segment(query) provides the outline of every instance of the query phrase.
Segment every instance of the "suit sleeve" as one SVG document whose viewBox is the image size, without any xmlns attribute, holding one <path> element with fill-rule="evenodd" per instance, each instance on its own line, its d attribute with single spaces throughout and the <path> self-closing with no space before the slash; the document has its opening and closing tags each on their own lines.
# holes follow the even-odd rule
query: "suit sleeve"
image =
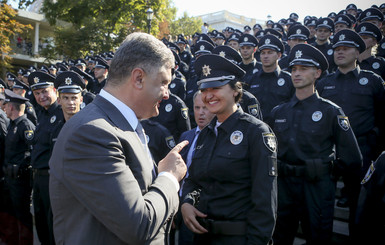
<svg viewBox="0 0 385 245">
<path fill-rule="evenodd" d="M 178 196 L 174 185 L 171 180 L 164 176 L 157 177 L 147 191 L 141 189 L 131 169 L 131 162 L 127 162 L 133 158 L 127 154 L 134 154 L 127 144 L 123 146 L 115 128 L 95 125 L 83 125 L 70 137 L 64 147 L 63 152 L 72 154 L 63 154 L 63 165 L 62 178 L 65 185 L 90 213 L 108 229 L 123 241 L 132 244 L 143 244 L 154 238 L 165 223 L 175 213 L 178 206 Z"/>
</svg>

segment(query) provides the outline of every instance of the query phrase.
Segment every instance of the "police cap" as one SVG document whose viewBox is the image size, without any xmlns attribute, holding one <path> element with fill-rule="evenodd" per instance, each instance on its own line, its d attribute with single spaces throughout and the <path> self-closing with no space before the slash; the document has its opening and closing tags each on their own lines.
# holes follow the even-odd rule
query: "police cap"
<svg viewBox="0 0 385 245">
<path fill-rule="evenodd" d="M 40 71 L 35 71 L 37 72 L 32 72 L 28 77 L 28 83 L 29 83 L 32 90 L 40 89 L 49 87 L 54 85 L 55 77 L 51 75 Z"/>
<path fill-rule="evenodd" d="M 337 15 L 334 20 L 334 21 L 335 26 L 337 24 L 344 24 L 349 28 L 351 28 L 352 24 L 352 20 L 346 15 Z"/>
<path fill-rule="evenodd" d="M 290 18 L 299 20 L 297 19 L 299 18 L 298 14 L 294 13 L 291 13 L 289 17 Z"/>
<path fill-rule="evenodd" d="M 29 86 L 23 82 L 19 80 L 16 78 L 14 81 L 14 83 L 13 88 L 17 88 L 27 90 L 25 91 L 29 90 Z"/>
<path fill-rule="evenodd" d="M 180 44 L 187 44 L 187 42 L 183 36 L 179 36 L 177 40 L 177 43 Z"/>
<path fill-rule="evenodd" d="M 259 39 L 263 37 L 265 34 L 266 36 L 266 31 L 265 30 L 262 30 L 258 31 L 255 35 L 255 37 Z"/>
<path fill-rule="evenodd" d="M 260 39 L 259 46 L 259 50 L 261 51 L 265 49 L 269 49 L 274 50 L 274 51 L 283 53 L 284 51 L 284 46 L 281 40 L 275 36 L 270 34 L 267 34 Z"/>
<path fill-rule="evenodd" d="M 354 4 L 353 3 L 349 4 L 346 8 L 346 10 L 357 10 L 357 6 Z"/>
<path fill-rule="evenodd" d="M 226 39 L 225 35 L 221 32 L 217 32 L 216 37 L 215 35 L 215 39 L 221 39 L 225 40 Z"/>
<path fill-rule="evenodd" d="M 332 13 L 329 13 L 327 17 L 330 18 L 334 19 L 335 18 L 337 14 L 334 12 L 330 12 Z"/>
<path fill-rule="evenodd" d="M 365 10 L 359 15 L 358 20 L 360 22 L 371 20 L 375 19 L 381 21 L 381 23 L 384 19 L 384 16 L 382 12 L 379 9 L 375 8 L 369 8 Z"/>
<path fill-rule="evenodd" d="M 288 39 L 296 39 L 307 40 L 309 37 L 310 33 L 309 29 L 306 26 L 299 24 L 292 26 L 289 28 L 287 36 L 288 36 Z"/>
<path fill-rule="evenodd" d="M 42 65 L 42 68 L 41 66 L 40 71 L 47 73 L 49 73 L 49 70 L 47 66 L 46 65 Z"/>
<path fill-rule="evenodd" d="M 332 19 L 328 17 L 324 18 L 320 18 L 317 22 L 316 29 L 324 27 L 324 28 L 328 28 L 331 32 L 334 30 L 334 23 Z"/>
<path fill-rule="evenodd" d="M 235 64 L 229 60 L 221 56 L 214 54 L 210 54 L 199 57 L 194 64 L 195 70 L 199 78 L 197 83 L 200 89 L 210 88 L 223 86 L 232 81 L 236 81 L 240 79 L 245 75 L 245 71 Z"/>
<path fill-rule="evenodd" d="M 228 39 L 228 41 L 235 41 L 239 42 L 240 36 L 239 34 L 235 33 L 231 34 L 231 35 Z"/>
<path fill-rule="evenodd" d="M 100 58 L 96 58 L 95 67 L 96 68 L 100 68 L 109 69 L 109 64 L 108 66 L 107 62 L 104 58 L 98 57 Z"/>
<path fill-rule="evenodd" d="M 57 69 L 56 65 L 52 64 L 49 66 L 49 70 L 57 70 Z"/>
<path fill-rule="evenodd" d="M 199 34 L 201 35 L 199 36 L 197 41 L 201 41 L 203 40 L 208 42 L 214 46 L 215 45 L 211 38 L 206 34 L 202 33 L 203 34 Z"/>
<path fill-rule="evenodd" d="M 334 49 L 337 47 L 341 46 L 350 47 L 354 47 L 358 49 L 360 53 L 364 52 L 366 48 L 366 45 L 362 38 L 361 38 L 359 34 L 352 30 L 348 29 L 344 29 L 335 34 L 333 38 L 333 44 L 332 48 Z"/>
<path fill-rule="evenodd" d="M 86 65 L 86 61 L 83 59 L 80 58 L 76 60 L 75 63 L 76 66 L 80 65 L 85 67 Z"/>
<path fill-rule="evenodd" d="M 254 29 L 264 30 L 263 29 L 261 25 L 257 23 L 257 24 L 254 25 L 253 28 Z"/>
<path fill-rule="evenodd" d="M 25 69 L 23 68 L 19 68 L 17 73 L 21 75 L 24 73 Z"/>
<path fill-rule="evenodd" d="M 255 36 L 254 36 L 250 34 L 244 34 L 240 37 L 239 42 L 239 43 L 241 47 L 244 46 L 251 46 L 255 47 L 258 46 L 258 41 Z"/>
<path fill-rule="evenodd" d="M 84 72 L 75 66 L 73 67 L 71 67 L 70 70 L 75 72 L 80 75 L 81 78 L 82 76 L 83 80 L 88 80 L 86 81 L 91 82 L 93 81 L 93 77 L 89 74 L 85 72 Z"/>
<path fill-rule="evenodd" d="M 272 27 L 273 29 L 279 32 L 282 32 L 283 34 L 284 30 L 284 29 L 282 25 L 278 23 L 274 23 Z"/>
<path fill-rule="evenodd" d="M 273 25 L 275 23 L 271 20 L 268 20 L 266 23 L 266 25 Z"/>
<path fill-rule="evenodd" d="M 12 73 L 11 72 L 7 72 L 6 77 L 7 80 L 14 81 L 16 78 L 16 76 Z"/>
<path fill-rule="evenodd" d="M 245 25 L 247 26 L 244 26 L 244 31 L 251 31 L 251 27 L 249 25 Z"/>
<path fill-rule="evenodd" d="M 382 34 L 380 29 L 375 25 L 371 23 L 367 22 L 363 22 L 365 23 L 362 23 L 355 28 L 356 32 L 361 36 L 370 36 L 376 39 L 378 43 L 379 42 L 380 42 L 382 38 Z"/>
<path fill-rule="evenodd" d="M 216 54 L 226 58 L 231 61 L 237 64 L 238 63 L 242 61 L 242 57 L 238 51 L 231 47 L 226 45 L 222 45 L 215 47 L 212 52 L 212 54 Z"/>
<path fill-rule="evenodd" d="M 279 38 L 281 39 L 282 38 L 282 34 L 274 29 L 270 28 L 266 28 L 268 29 L 265 29 L 265 34 L 269 34 L 274 35 Z"/>
<path fill-rule="evenodd" d="M 72 93 L 76 94 L 82 92 L 82 91 L 85 87 L 85 83 L 82 77 L 77 73 L 73 71 L 64 71 L 57 76 L 54 82 L 55 88 L 57 88 L 58 92 L 61 93 Z"/>
<path fill-rule="evenodd" d="M 13 102 L 11 103 L 23 104 L 28 101 L 30 100 L 26 98 L 20 95 L 19 95 L 8 89 L 5 89 L 4 93 L 5 95 L 5 102 L 3 103 Z"/>
<path fill-rule="evenodd" d="M 195 46 L 194 53 L 195 55 L 200 54 L 211 54 L 212 50 L 214 49 L 214 45 L 209 42 L 202 40 L 203 41 L 198 41 Z"/>
<path fill-rule="evenodd" d="M 178 54 L 180 53 L 180 48 L 175 43 L 171 42 L 170 41 L 167 45 L 168 48 L 174 51 Z"/>
<path fill-rule="evenodd" d="M 35 71 L 37 71 L 36 67 L 34 66 L 30 66 L 28 69 L 31 73 Z"/>
<path fill-rule="evenodd" d="M 309 66 L 313 66 L 324 71 L 328 69 L 328 62 L 326 58 L 321 51 L 311 45 L 307 44 L 302 44 L 302 43 L 294 46 L 289 55 L 289 67 L 296 65 Z"/>
</svg>

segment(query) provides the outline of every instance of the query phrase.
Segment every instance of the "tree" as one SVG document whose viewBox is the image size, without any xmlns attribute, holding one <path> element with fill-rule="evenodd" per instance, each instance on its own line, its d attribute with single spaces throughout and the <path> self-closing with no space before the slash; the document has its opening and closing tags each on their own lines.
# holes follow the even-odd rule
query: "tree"
<svg viewBox="0 0 385 245">
<path fill-rule="evenodd" d="M 179 19 L 175 21 L 170 24 L 170 34 L 174 36 L 181 34 L 188 35 L 192 35 L 196 32 L 200 32 L 201 27 L 203 24 L 202 20 L 198 18 L 194 17 L 189 17 L 185 11 L 183 15 L 180 19 Z"/>
<path fill-rule="evenodd" d="M 153 0 L 150 4 L 142 0 L 86 0 L 78 1 L 58 0 L 56 1 L 44 1 L 42 10 L 51 25 L 55 25 L 58 20 L 62 20 L 73 24 L 69 26 L 59 26 L 55 29 L 56 51 L 68 57 L 76 58 L 83 56 L 87 53 L 92 50 L 97 53 L 113 50 L 120 44 L 129 33 L 136 31 L 147 31 L 146 10 L 150 7 L 153 9 L 155 18 L 153 19 L 151 33 L 155 34 L 159 32 L 159 23 L 172 16 L 173 9 L 170 6 L 170 0 Z"/>
<path fill-rule="evenodd" d="M 29 25 L 24 25 L 15 20 L 14 16 L 15 17 L 17 13 L 13 8 L 5 2 L 0 3 L 1 8 L 0 9 L 0 54 L 3 56 L 0 60 L 0 67 L 6 68 L 10 68 L 11 57 L 9 55 L 13 49 L 10 47 L 10 39 L 17 34 L 24 32 L 27 28 L 31 29 L 33 27 Z M 4 74 L 1 74 L 3 78 Z M 4 71 L 0 71 L 2 73 Z"/>
</svg>

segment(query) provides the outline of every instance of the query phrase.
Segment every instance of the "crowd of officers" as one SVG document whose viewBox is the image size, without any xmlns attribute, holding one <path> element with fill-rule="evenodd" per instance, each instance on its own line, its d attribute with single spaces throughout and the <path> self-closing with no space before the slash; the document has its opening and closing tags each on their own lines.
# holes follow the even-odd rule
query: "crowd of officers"
<svg viewBox="0 0 385 245">
<path fill-rule="evenodd" d="M 385 92 L 384 87 L 385 71 L 384 4 L 361 11 L 353 4 L 349 4 L 346 9 L 322 18 L 306 16 L 301 24 L 296 13 L 277 22 L 268 21 L 265 28 L 258 24 L 244 27 L 243 31 L 228 26 L 222 31 L 212 30 L 206 34 L 194 33 L 193 44 L 189 45 L 182 33 L 176 42 L 163 41 L 173 52 L 175 59 L 175 73 L 169 86 L 170 98 L 161 102 L 159 116 L 142 121 L 154 160 L 158 162 L 179 142 L 181 134 L 197 127 L 199 118 L 195 118 L 193 109 L 198 87 L 198 77 L 194 69 L 194 63 L 201 55 L 214 54 L 227 58 L 244 70 L 243 83 L 243 96 L 238 106 L 245 112 L 270 125 L 277 137 L 278 201 L 277 230 L 283 233 L 274 236 L 277 244 L 292 244 L 300 220 L 309 244 L 329 244 L 331 239 L 335 189 L 335 181 L 342 177 L 345 186 L 343 199 L 338 205 L 350 208 L 349 227 L 351 239 L 362 239 L 362 235 L 367 235 L 366 240 L 380 241 L 384 244 L 385 213 L 384 156 L 377 159 L 385 147 Z M 115 53 L 111 51 L 98 55 L 71 60 L 40 67 L 19 68 L 16 75 L 8 71 L 5 81 L 1 80 L 0 145 L 2 189 L 1 199 L 1 229 L 7 230 L 1 239 L 10 244 L 32 244 L 32 211 L 39 240 L 43 244 L 54 244 L 48 186 L 49 174 L 48 162 L 56 139 L 63 124 L 93 100 L 107 82 L 109 64 Z M 314 85 L 317 92 L 309 99 L 301 100 L 296 97 L 295 76 L 291 69 L 293 60 L 310 63 L 322 70 Z M 306 43 L 319 50 L 329 65 L 317 64 L 317 58 L 305 54 L 313 52 L 307 48 L 300 50 L 296 45 Z M 190 239 L 179 239 L 179 244 L 193 244 Z M 324 181 L 324 175 L 332 176 L 333 182 Z"/>
</svg>

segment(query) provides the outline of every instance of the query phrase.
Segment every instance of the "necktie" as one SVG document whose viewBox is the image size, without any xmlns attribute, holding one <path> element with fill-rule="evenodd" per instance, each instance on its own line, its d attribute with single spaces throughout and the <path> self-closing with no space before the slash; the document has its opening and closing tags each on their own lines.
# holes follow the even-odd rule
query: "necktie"
<svg viewBox="0 0 385 245">
<path fill-rule="evenodd" d="M 189 168 L 191 164 L 193 155 L 195 150 L 194 147 L 195 149 L 196 142 L 200 132 L 200 130 L 196 131 L 195 130 L 195 135 L 188 152 L 186 160 L 186 164 L 187 168 Z M 179 195 L 182 196 L 182 191 L 185 180 L 188 176 L 188 170 L 185 177 L 182 181 L 181 188 L 180 187 Z"/>
</svg>

